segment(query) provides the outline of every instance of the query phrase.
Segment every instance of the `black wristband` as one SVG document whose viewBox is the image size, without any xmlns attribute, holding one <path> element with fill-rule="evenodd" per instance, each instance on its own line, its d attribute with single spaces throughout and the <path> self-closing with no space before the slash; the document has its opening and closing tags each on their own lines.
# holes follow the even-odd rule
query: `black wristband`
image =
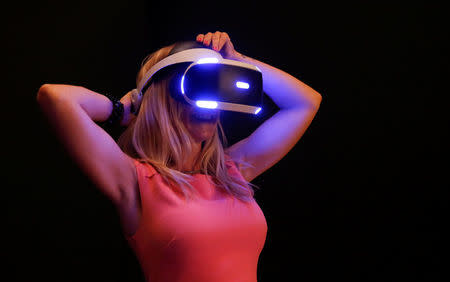
<svg viewBox="0 0 450 282">
<path fill-rule="evenodd" d="M 124 111 L 124 105 L 118 100 L 113 96 L 108 94 L 102 94 L 105 96 L 109 98 L 113 104 L 113 109 L 109 117 L 106 121 L 102 122 L 102 125 L 110 126 L 114 126 L 119 124 L 123 117 Z"/>
</svg>

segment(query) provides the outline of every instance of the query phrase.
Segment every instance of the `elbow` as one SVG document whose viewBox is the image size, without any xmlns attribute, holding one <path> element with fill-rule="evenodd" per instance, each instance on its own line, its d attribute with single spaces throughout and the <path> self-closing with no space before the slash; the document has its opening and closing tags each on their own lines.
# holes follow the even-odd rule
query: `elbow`
<svg viewBox="0 0 450 282">
<path fill-rule="evenodd" d="M 63 96 L 61 95 L 64 91 L 65 87 L 65 85 L 54 84 L 50 84 L 46 83 L 46 84 L 41 85 L 38 91 L 37 96 L 36 98 L 38 102 L 42 100 L 46 100 L 49 98 L 59 98 Z"/>
<path fill-rule="evenodd" d="M 311 110 L 318 110 L 322 101 L 322 96 L 318 93 L 314 91 L 314 93 L 308 93 L 307 97 L 302 97 L 301 101 L 297 103 L 291 103 L 296 105 L 290 108 L 303 108 L 301 109 L 307 108 Z"/>
<path fill-rule="evenodd" d="M 322 101 L 322 95 L 320 95 L 317 91 L 316 93 L 315 104 L 317 108 L 319 108 Z"/>
<path fill-rule="evenodd" d="M 50 84 L 43 84 L 39 89 L 36 98 L 38 102 L 43 98 L 49 96 L 51 92 L 52 85 Z"/>
<path fill-rule="evenodd" d="M 318 109 L 320 106 L 322 101 L 322 97 L 318 92 L 314 91 L 314 95 L 311 95 L 309 99 L 308 98 L 308 103 L 309 107 L 313 108 L 314 109 Z"/>
</svg>

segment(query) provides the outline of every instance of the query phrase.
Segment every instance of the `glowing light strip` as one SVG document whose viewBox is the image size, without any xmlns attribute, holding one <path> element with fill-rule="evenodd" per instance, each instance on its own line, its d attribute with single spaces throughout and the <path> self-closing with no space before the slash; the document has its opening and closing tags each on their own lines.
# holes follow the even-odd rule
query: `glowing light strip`
<svg viewBox="0 0 450 282">
<path fill-rule="evenodd" d="M 236 82 L 236 87 L 243 89 L 247 89 L 249 88 L 249 84 L 245 82 L 239 81 Z"/>
<path fill-rule="evenodd" d="M 218 105 L 217 102 L 213 101 L 205 101 L 199 100 L 195 102 L 198 107 L 205 108 L 213 109 L 217 108 Z"/>
<path fill-rule="evenodd" d="M 218 58 L 213 58 L 209 57 L 211 58 L 204 58 L 200 59 L 196 62 L 197 64 L 212 63 L 217 63 L 219 62 Z"/>
<path fill-rule="evenodd" d="M 184 89 L 184 80 L 185 76 L 183 74 L 181 81 L 181 88 L 182 94 L 185 94 Z"/>
</svg>

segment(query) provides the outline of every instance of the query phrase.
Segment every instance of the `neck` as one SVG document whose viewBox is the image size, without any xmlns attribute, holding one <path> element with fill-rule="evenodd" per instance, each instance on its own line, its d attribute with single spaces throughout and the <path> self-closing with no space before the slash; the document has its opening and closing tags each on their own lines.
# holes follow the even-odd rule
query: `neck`
<svg viewBox="0 0 450 282">
<path fill-rule="evenodd" d="M 183 168 L 182 171 L 183 173 L 192 172 L 199 172 L 200 170 L 200 166 L 194 167 L 195 162 L 198 157 L 200 157 L 201 147 L 201 142 L 199 143 L 196 142 L 193 144 L 194 146 L 192 155 L 189 156 L 184 159 L 186 160 L 184 163 L 182 167 Z"/>
</svg>

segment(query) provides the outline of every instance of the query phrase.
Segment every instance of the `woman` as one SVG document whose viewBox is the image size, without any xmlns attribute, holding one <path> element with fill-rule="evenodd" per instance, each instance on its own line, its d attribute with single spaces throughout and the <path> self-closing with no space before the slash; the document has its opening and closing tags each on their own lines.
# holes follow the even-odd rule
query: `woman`
<svg viewBox="0 0 450 282">
<path fill-rule="evenodd" d="M 258 257 L 264 245 L 267 232 L 267 225 L 262 211 L 254 200 L 251 181 L 282 159 L 298 141 L 310 124 L 320 105 L 321 95 L 297 79 L 278 69 L 243 55 L 236 51 L 227 33 L 218 31 L 214 33 L 198 34 L 196 41 L 218 52 L 226 59 L 238 60 L 257 66 L 263 74 L 263 89 L 281 110 L 267 120 L 248 137 L 224 149 L 218 134 L 220 129 L 225 138 L 219 119 L 220 111 L 212 111 L 214 119 L 210 121 L 201 121 L 197 110 L 176 101 L 168 95 L 170 76 L 153 82 L 145 92 L 137 116 L 131 114 L 131 91 L 122 97 L 123 113 L 119 117 L 120 125 L 127 127 L 116 143 L 96 122 L 110 121 L 121 107 L 120 103 L 112 102 L 105 96 L 81 87 L 66 85 L 43 85 L 39 90 L 37 100 L 69 153 L 101 192 L 113 202 L 119 213 L 124 234 L 139 261 L 147 281 L 157 282 L 162 281 L 256 281 Z M 147 57 L 138 73 L 137 83 L 153 65 L 168 56 L 174 45 L 169 45 L 158 50 Z"/>
</svg>

